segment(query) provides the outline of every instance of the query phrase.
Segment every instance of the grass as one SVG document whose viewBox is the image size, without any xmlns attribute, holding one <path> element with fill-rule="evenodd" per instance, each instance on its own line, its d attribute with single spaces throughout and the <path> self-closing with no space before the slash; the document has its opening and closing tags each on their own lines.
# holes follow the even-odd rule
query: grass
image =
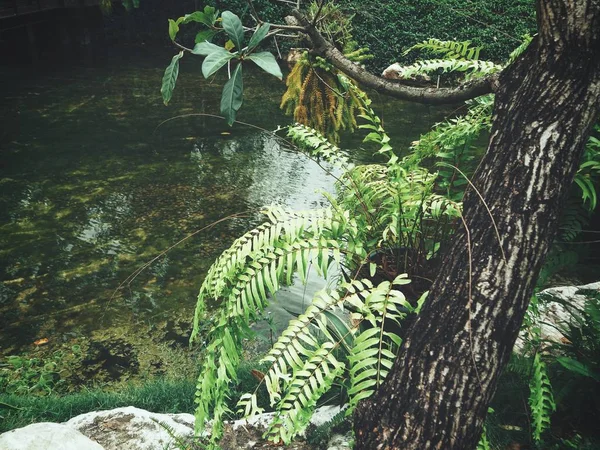
<svg viewBox="0 0 600 450">
<path fill-rule="evenodd" d="M 41 397 L 33 396 L 23 396 L 0 394 L 0 433 L 38 422 L 64 422 L 75 416 L 92 411 L 110 409 L 127 406 L 133 406 L 159 413 L 194 413 L 194 407 L 195 380 L 173 380 L 161 378 L 154 378 L 141 385 L 127 385 L 115 391 L 105 391 L 98 389 L 87 389 L 77 393 L 60 396 L 56 395 L 50 395 Z"/>
<path fill-rule="evenodd" d="M 92 411 L 113 409 L 119 407 L 132 406 L 158 413 L 194 413 L 195 405 L 196 378 L 186 378 L 154 377 L 135 384 L 132 383 L 111 388 L 85 388 L 76 393 L 59 395 L 53 394 L 45 396 L 27 395 L 0 394 L 0 433 L 38 422 L 64 422 L 75 416 Z M 238 373 L 238 383 L 232 390 L 229 406 L 232 410 L 236 411 L 236 403 L 242 393 L 251 392 L 257 387 L 258 381 L 252 373 L 253 369 L 265 369 L 254 361 L 241 363 Z M 264 388 L 259 391 L 258 402 L 263 407 L 268 407 L 268 398 Z"/>
</svg>

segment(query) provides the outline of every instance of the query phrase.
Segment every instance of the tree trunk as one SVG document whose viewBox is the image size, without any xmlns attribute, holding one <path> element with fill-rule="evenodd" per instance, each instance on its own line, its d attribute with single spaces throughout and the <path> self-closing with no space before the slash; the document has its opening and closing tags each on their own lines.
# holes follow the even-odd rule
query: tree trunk
<svg viewBox="0 0 600 450">
<path fill-rule="evenodd" d="M 464 208 L 465 226 L 456 235 L 424 308 L 410 329 L 392 371 L 375 395 L 360 404 L 355 421 L 356 448 L 362 450 L 389 449 L 423 449 L 464 450 L 475 448 L 479 440 L 488 405 L 494 393 L 500 372 L 508 360 L 543 262 L 557 229 L 559 214 L 566 199 L 592 127 L 600 110 L 600 0 L 539 0 L 538 5 L 538 35 L 523 56 L 501 75 L 496 93 L 494 117 L 489 146 L 473 181 L 480 195 L 471 188 L 465 195 Z"/>
</svg>

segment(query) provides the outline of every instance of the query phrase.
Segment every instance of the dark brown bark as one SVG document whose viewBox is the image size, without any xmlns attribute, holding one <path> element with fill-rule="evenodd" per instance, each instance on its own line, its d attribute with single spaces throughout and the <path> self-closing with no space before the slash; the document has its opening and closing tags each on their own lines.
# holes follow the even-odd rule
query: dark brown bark
<svg viewBox="0 0 600 450">
<path fill-rule="evenodd" d="M 479 439 L 489 403 L 494 393 L 500 372 L 508 360 L 542 264 L 556 231 L 561 207 L 565 201 L 589 134 L 600 110 L 600 0 L 539 0 L 538 5 L 539 34 L 524 55 L 501 75 L 497 91 L 492 130 L 488 149 L 473 180 L 485 203 L 472 188 L 466 193 L 464 204 L 465 229 L 459 231 L 430 293 L 427 303 L 411 328 L 390 375 L 374 396 L 359 405 L 355 423 L 356 448 L 360 450 L 391 449 L 419 449 L 467 450 L 475 448 Z M 491 217 L 497 226 L 498 238 Z"/>
</svg>

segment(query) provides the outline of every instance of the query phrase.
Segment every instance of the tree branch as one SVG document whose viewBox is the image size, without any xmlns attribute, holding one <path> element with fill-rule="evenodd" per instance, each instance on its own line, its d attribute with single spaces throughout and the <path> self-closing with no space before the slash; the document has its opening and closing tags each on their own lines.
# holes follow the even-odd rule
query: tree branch
<svg viewBox="0 0 600 450">
<path fill-rule="evenodd" d="M 334 45 L 327 41 L 302 13 L 295 9 L 291 12 L 313 43 L 313 51 L 326 59 L 337 68 L 364 86 L 369 87 L 379 92 L 399 99 L 428 104 L 441 104 L 456 103 L 494 92 L 499 74 L 494 74 L 468 82 L 452 88 L 424 88 L 402 85 L 372 74 L 361 66 L 347 59 Z"/>
</svg>

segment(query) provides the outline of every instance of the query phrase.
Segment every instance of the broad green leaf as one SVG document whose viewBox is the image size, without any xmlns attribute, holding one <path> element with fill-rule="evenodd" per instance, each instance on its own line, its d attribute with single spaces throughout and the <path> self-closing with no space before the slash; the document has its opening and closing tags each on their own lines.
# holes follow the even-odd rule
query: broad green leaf
<svg viewBox="0 0 600 450">
<path fill-rule="evenodd" d="M 209 42 L 203 41 L 204 42 L 197 43 L 191 53 L 198 55 L 207 56 L 212 53 L 220 51 L 225 49 L 215 44 Z"/>
<path fill-rule="evenodd" d="M 594 374 L 589 368 L 589 367 L 574 359 L 567 357 L 557 357 L 556 359 L 563 367 L 572 372 L 588 377 L 598 380 L 598 375 Z"/>
<path fill-rule="evenodd" d="M 205 17 L 209 20 L 211 25 L 213 25 L 216 21 L 219 14 L 219 11 L 215 8 L 211 6 L 205 6 L 204 9 L 204 13 Z"/>
<path fill-rule="evenodd" d="M 162 82 L 161 92 L 165 106 L 166 106 L 172 97 L 172 94 L 175 87 L 178 75 L 179 69 L 179 61 L 183 56 L 183 50 L 173 57 L 171 62 L 165 71 Z"/>
<path fill-rule="evenodd" d="M 238 51 L 241 51 L 243 47 L 244 33 L 242 23 L 238 16 L 233 13 L 229 11 L 224 11 L 222 14 L 222 24 L 223 28 L 226 32 L 235 45 Z"/>
<path fill-rule="evenodd" d="M 252 51 L 267 35 L 270 28 L 270 23 L 263 23 L 257 28 L 252 36 L 248 45 L 248 52 Z"/>
<path fill-rule="evenodd" d="M 237 55 L 229 52 L 222 48 L 219 48 L 219 50 L 212 53 L 207 56 L 204 60 L 202 66 L 202 72 L 204 77 L 207 78 L 214 74 L 218 70 L 226 64 L 233 58 Z"/>
<path fill-rule="evenodd" d="M 280 68 L 275 58 L 271 53 L 267 52 L 259 52 L 247 56 L 246 59 L 251 60 L 255 63 L 261 68 L 268 73 L 276 77 L 281 80 L 282 78 L 282 73 Z"/>
<path fill-rule="evenodd" d="M 169 29 L 169 35 L 171 40 L 174 41 L 179 31 L 179 22 L 180 18 L 178 21 L 171 20 L 173 19 L 168 19 Z"/>
<path fill-rule="evenodd" d="M 201 43 L 206 41 L 210 42 L 212 39 L 218 32 L 217 30 L 209 29 L 198 32 L 196 35 L 195 40 L 196 43 Z"/>
<path fill-rule="evenodd" d="M 229 126 L 231 126 L 235 120 L 236 113 L 241 107 L 243 99 L 242 65 L 238 64 L 232 75 L 232 77 L 228 80 L 223 89 L 221 101 L 221 113 L 225 118 Z"/>
<path fill-rule="evenodd" d="M 327 317 L 332 326 L 336 331 L 338 340 L 342 341 L 348 348 L 352 347 L 354 339 L 353 335 L 347 324 L 336 315 L 334 313 L 325 310 L 323 312 Z"/>
<path fill-rule="evenodd" d="M 190 14 L 186 14 L 183 18 L 182 23 L 186 24 L 193 21 L 193 22 L 202 23 L 208 26 L 212 26 L 214 24 L 210 20 L 203 12 L 197 11 L 195 12 Z"/>
</svg>

